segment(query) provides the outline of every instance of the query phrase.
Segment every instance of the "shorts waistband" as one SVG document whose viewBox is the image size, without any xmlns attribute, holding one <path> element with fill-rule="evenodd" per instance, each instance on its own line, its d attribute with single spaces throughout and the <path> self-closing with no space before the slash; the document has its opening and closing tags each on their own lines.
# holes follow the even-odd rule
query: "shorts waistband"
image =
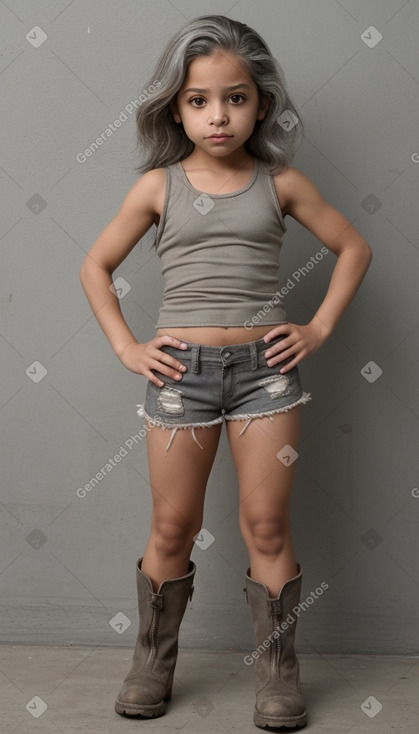
<svg viewBox="0 0 419 734">
<path fill-rule="evenodd" d="M 178 349 L 179 356 L 188 354 L 190 349 L 191 367 L 191 371 L 197 373 L 199 370 L 199 360 L 203 359 L 208 362 L 212 362 L 221 364 L 225 366 L 250 359 L 250 366 L 253 371 L 258 368 L 258 356 L 264 351 L 281 339 L 285 338 L 285 335 L 280 335 L 267 343 L 261 338 L 255 341 L 238 344 L 233 344 L 221 346 L 214 346 L 189 342 L 183 338 L 182 341 L 188 345 L 188 350 Z"/>
</svg>

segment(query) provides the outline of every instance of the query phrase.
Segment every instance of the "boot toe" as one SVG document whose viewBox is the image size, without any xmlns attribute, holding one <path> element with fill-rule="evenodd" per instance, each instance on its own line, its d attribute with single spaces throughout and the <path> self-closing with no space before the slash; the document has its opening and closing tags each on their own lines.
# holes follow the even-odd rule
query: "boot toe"
<svg viewBox="0 0 419 734">
<path fill-rule="evenodd" d="M 278 727 L 301 728 L 305 726 L 307 722 L 307 716 L 305 706 L 302 698 L 298 696 L 282 695 L 277 694 L 260 699 L 256 702 L 254 717 L 254 723 L 261 728 L 272 727 Z"/>
<path fill-rule="evenodd" d="M 261 714 L 269 717 L 278 718 L 288 718 L 299 717 L 305 713 L 305 707 L 303 702 L 295 698 L 291 698 L 290 696 L 280 696 L 276 695 L 265 699 L 257 704 L 257 711 Z"/>
<path fill-rule="evenodd" d="M 128 687 L 121 692 L 118 696 L 118 700 L 122 703 L 130 705 L 137 705 L 143 703 L 148 703 L 151 701 L 144 700 L 145 698 L 142 690 L 140 690 L 136 687 Z"/>
<path fill-rule="evenodd" d="M 118 700 L 122 703 L 137 706 L 152 706 L 161 703 L 165 695 L 164 691 L 162 686 L 154 686 L 153 691 L 147 686 L 141 684 L 141 688 L 137 685 L 132 685 L 123 688 L 118 696 Z"/>
<path fill-rule="evenodd" d="M 164 715 L 167 707 L 163 698 L 159 699 L 155 694 L 146 689 L 133 686 L 129 686 L 122 689 L 117 698 L 115 704 L 115 709 L 118 714 L 129 716 L 140 716 L 144 718 L 152 718 Z"/>
</svg>

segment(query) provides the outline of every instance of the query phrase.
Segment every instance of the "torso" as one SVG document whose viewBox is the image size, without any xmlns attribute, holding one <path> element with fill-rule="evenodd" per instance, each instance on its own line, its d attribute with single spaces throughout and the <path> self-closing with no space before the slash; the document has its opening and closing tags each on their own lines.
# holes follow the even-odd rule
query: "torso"
<svg viewBox="0 0 419 734">
<path fill-rule="evenodd" d="M 208 326 L 197 327 L 161 328 L 156 331 L 157 336 L 167 335 L 193 343 L 204 344 L 212 346 L 222 346 L 250 342 L 261 338 L 274 328 L 274 324 L 269 326 L 256 326 L 250 330 L 240 327 L 206 327 Z"/>
<path fill-rule="evenodd" d="M 199 343 L 214 346 L 222 346 L 233 344 L 245 343 L 258 340 L 274 328 L 274 325 L 254 326 L 251 330 L 244 327 L 211 327 L 213 326 L 159 328 L 156 332 L 157 336 L 167 335 L 193 343 Z M 193 166 L 188 167 L 188 157 L 181 162 L 192 186 L 209 194 L 222 194 L 234 192 L 245 186 L 252 174 L 253 163 L 239 171 L 232 171 L 230 176 L 224 176 L 224 184 L 217 180 L 216 176 L 208 177 L 208 171 L 204 174 L 197 169 L 193 171 Z M 156 213 L 154 223 L 158 226 L 165 199 L 165 179 L 163 169 L 159 169 L 162 177 L 162 185 L 156 200 L 155 209 Z M 274 177 L 275 185 L 283 216 L 286 216 L 281 203 L 283 198 L 278 175 Z"/>
</svg>

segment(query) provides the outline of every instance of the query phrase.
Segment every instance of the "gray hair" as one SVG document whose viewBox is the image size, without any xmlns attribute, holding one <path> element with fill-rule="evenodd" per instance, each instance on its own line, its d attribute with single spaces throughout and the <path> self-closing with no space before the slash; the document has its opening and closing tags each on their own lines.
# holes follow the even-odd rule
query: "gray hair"
<svg viewBox="0 0 419 734">
<path fill-rule="evenodd" d="M 281 68 L 264 41 L 255 30 L 244 24 L 221 15 L 208 15 L 196 18 L 180 29 L 171 39 L 163 51 L 153 72 L 154 91 L 138 108 L 136 114 L 138 144 L 147 154 L 144 163 L 136 169 L 141 173 L 180 161 L 192 153 L 194 145 L 185 134 L 183 126 L 175 123 L 169 104 L 176 96 L 184 81 L 189 63 L 198 56 L 208 56 L 219 48 L 241 57 L 258 89 L 259 94 L 269 97 L 269 108 L 263 120 L 257 121 L 252 135 L 244 145 L 249 154 L 270 164 L 268 172 L 273 175 L 286 169 L 293 157 L 297 139 L 303 135 L 303 126 L 300 117 L 288 93 Z M 277 120 L 285 113 L 284 119 Z"/>
</svg>

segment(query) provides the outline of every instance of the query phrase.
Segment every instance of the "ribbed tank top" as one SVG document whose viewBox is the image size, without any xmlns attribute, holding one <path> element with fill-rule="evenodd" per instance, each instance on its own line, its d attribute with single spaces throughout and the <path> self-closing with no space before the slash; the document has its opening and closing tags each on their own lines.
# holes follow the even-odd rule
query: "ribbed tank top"
<svg viewBox="0 0 419 734">
<path fill-rule="evenodd" d="M 268 325 L 286 323 L 286 312 L 277 291 L 280 247 L 286 228 L 280 208 L 272 176 L 263 171 L 263 162 L 255 157 L 251 178 L 243 188 L 227 194 L 208 194 L 195 189 L 191 184 L 180 161 L 164 167 L 166 184 L 164 204 L 154 243 L 157 253 L 161 260 L 161 269 L 164 280 L 164 293 L 156 328 L 200 326 L 243 326 L 247 323 Z"/>
</svg>

